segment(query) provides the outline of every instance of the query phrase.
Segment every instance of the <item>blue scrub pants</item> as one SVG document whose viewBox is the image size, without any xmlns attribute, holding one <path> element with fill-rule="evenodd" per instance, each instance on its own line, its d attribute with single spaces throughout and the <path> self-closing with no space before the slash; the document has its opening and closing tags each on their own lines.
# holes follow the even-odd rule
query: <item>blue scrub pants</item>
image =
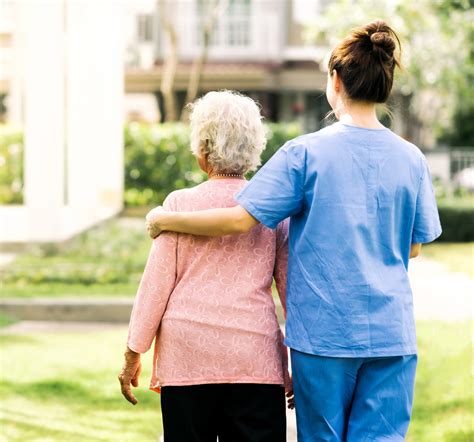
<svg viewBox="0 0 474 442">
<path fill-rule="evenodd" d="M 297 424 L 298 442 L 335 441 L 360 442 L 369 441 L 403 441 L 409 425 L 412 407 L 414 384 L 417 361 L 417 355 L 389 357 L 357 358 L 323 357 L 304 353 L 291 349 L 291 359 Z"/>
</svg>

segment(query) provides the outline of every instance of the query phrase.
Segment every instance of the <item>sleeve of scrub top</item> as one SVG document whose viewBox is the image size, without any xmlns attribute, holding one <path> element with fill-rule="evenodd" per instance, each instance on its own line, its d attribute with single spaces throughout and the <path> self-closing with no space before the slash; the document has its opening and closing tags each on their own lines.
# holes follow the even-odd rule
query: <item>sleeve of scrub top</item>
<svg viewBox="0 0 474 442">
<path fill-rule="evenodd" d="M 423 161 L 423 170 L 416 202 L 416 209 L 412 239 L 412 244 L 423 243 L 428 243 L 433 241 L 440 236 L 442 231 L 438 212 L 436 200 L 432 184 L 431 176 L 427 165 L 425 161 Z"/>
<path fill-rule="evenodd" d="M 166 309 L 171 294 L 175 286 L 176 276 L 177 232 L 165 232 L 153 240 L 148 258 L 133 305 L 129 326 L 127 344 L 129 348 L 138 353 L 144 353 L 148 351 L 155 337 Z M 169 204 L 169 200 L 162 205 L 170 210 L 176 210 L 173 204 Z"/>
<path fill-rule="evenodd" d="M 303 206 L 304 192 L 304 182 L 306 162 L 306 151 L 304 146 L 299 145 L 293 141 L 289 141 L 275 153 L 273 157 L 265 164 L 241 191 L 237 194 L 236 199 L 240 205 L 246 209 L 257 220 L 268 227 L 273 229 L 283 220 L 300 212 Z"/>
</svg>

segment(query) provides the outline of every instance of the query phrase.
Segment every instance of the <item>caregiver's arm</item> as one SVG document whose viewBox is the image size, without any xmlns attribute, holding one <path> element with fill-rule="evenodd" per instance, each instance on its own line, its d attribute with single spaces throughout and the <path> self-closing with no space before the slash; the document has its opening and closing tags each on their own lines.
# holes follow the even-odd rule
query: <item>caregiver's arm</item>
<svg viewBox="0 0 474 442">
<path fill-rule="evenodd" d="M 251 215 L 241 206 L 236 206 L 231 208 L 222 208 L 188 212 L 176 212 L 166 211 L 160 208 L 154 209 L 148 213 L 146 217 L 147 223 L 147 229 L 151 237 L 155 237 L 163 231 L 171 231 L 196 235 L 209 236 L 220 236 L 231 234 L 245 233 L 260 222 Z"/>
<path fill-rule="evenodd" d="M 416 258 L 421 252 L 421 248 L 422 244 L 420 243 L 416 243 L 418 244 L 413 244 L 411 245 L 410 254 L 409 258 Z"/>
</svg>

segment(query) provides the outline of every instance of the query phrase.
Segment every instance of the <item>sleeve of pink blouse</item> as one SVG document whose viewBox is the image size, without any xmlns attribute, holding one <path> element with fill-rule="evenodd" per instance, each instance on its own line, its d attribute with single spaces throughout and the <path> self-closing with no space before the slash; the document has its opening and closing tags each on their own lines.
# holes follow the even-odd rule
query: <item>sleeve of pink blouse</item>
<svg viewBox="0 0 474 442">
<path fill-rule="evenodd" d="M 289 222 L 287 218 L 277 226 L 276 233 L 276 255 L 274 271 L 274 277 L 277 290 L 284 313 L 285 320 L 286 318 L 286 290 L 287 278 L 288 256 L 288 236 Z M 283 342 L 284 338 L 283 333 L 281 335 L 281 348 L 283 360 L 284 386 L 288 389 L 292 389 L 292 381 L 288 369 L 288 352 L 286 347 Z"/>
<path fill-rule="evenodd" d="M 167 232 L 154 239 L 134 302 L 129 325 L 127 344 L 130 349 L 139 353 L 144 353 L 149 350 L 158 330 L 170 296 L 175 286 L 176 274 L 177 234 L 173 232 Z M 176 209 L 165 201 L 164 206 L 171 210 Z"/>
</svg>

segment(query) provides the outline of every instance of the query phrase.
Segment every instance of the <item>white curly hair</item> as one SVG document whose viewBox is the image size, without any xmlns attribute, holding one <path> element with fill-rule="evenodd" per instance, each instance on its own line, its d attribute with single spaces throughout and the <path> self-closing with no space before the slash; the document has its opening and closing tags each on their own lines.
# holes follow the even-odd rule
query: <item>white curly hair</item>
<svg viewBox="0 0 474 442">
<path fill-rule="evenodd" d="M 265 130 L 259 108 L 255 102 L 250 98 L 233 91 L 211 91 L 190 105 L 191 141 L 191 149 L 195 156 L 209 155 L 207 159 L 216 173 L 233 173 L 244 174 L 250 171 L 254 171 L 260 164 L 260 156 L 266 144 Z"/>
</svg>

